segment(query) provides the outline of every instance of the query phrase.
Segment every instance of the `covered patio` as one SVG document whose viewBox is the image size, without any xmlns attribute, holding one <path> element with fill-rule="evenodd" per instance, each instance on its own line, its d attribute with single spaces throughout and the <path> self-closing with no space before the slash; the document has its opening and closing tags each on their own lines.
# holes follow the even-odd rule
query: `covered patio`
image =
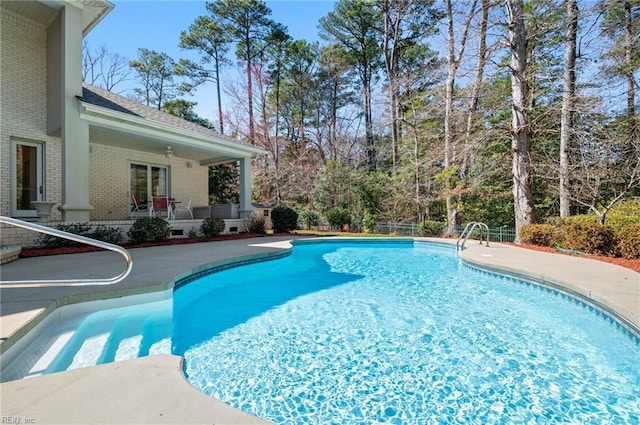
<svg viewBox="0 0 640 425">
<path fill-rule="evenodd" d="M 89 131 L 89 172 L 90 176 L 89 195 L 91 207 L 90 221 L 121 220 L 147 215 L 154 196 L 164 196 L 172 199 L 179 208 L 189 206 L 195 218 L 204 218 L 203 210 L 209 208 L 208 189 L 208 166 L 232 162 L 238 164 L 239 176 L 239 203 L 237 216 L 230 215 L 221 218 L 245 218 L 253 209 L 251 202 L 251 160 L 264 151 L 258 148 L 221 135 L 212 130 L 92 86 L 84 85 L 80 114 L 83 121 L 87 122 Z M 134 198 L 147 207 L 144 211 L 134 211 Z M 175 219 L 190 219 L 192 215 L 185 211 Z"/>
<path fill-rule="evenodd" d="M 134 219 L 148 214 L 132 209 L 134 196 L 148 206 L 154 195 L 164 196 L 185 211 L 171 218 L 176 236 L 200 225 L 203 217 L 209 215 L 208 168 L 214 164 L 237 163 L 239 200 L 235 216 L 228 216 L 229 220 L 241 220 L 251 212 L 251 161 L 263 151 L 256 147 L 136 101 L 84 83 L 82 76 L 82 39 L 114 8 L 108 0 L 0 2 L 0 16 L 2 23 L 2 74 L 0 79 L 3 92 L 1 137 L 2 151 L 0 166 L 6 196 L 0 198 L 0 215 L 55 227 L 62 223 L 87 223 L 126 228 Z M 36 235 L 22 236 L 20 231 L 2 223 L 2 246 L 31 246 Z M 226 231 L 240 230 L 241 226 L 233 221 Z"/>
<path fill-rule="evenodd" d="M 251 203 L 251 160 L 264 151 L 183 119 L 93 86 L 83 84 L 82 97 L 77 97 L 80 118 L 74 124 L 77 130 L 62 153 L 58 173 L 61 184 L 60 192 L 48 190 L 44 202 L 37 203 L 13 216 L 25 220 L 37 220 L 43 225 L 55 227 L 61 223 L 80 222 L 122 229 L 124 235 L 137 218 L 153 215 L 164 217 L 170 222 L 174 237 L 187 237 L 192 230 L 198 230 L 204 218 L 213 216 L 226 219 L 225 234 L 245 231 L 245 221 L 254 209 Z M 209 206 L 208 166 L 232 162 L 238 165 L 239 177 L 239 204 L 224 206 Z M 3 226 L 3 245 L 35 246 L 39 235 Z M 164 197 L 176 211 L 152 207 L 154 196 Z M 47 164 L 46 173 L 51 175 L 56 171 Z M 136 201 L 142 208 L 136 208 Z"/>
</svg>

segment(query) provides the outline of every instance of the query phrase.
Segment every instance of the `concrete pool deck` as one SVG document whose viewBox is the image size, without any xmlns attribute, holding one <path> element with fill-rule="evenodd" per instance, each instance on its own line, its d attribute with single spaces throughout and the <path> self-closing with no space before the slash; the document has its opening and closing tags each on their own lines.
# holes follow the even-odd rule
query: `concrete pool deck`
<svg viewBox="0 0 640 425">
<path fill-rule="evenodd" d="M 166 424 L 172 423 L 261 424 L 266 422 L 241 412 L 203 394 L 191 387 L 183 377 L 180 356 L 159 355 L 4 383 L 0 384 L 0 408 L 3 418 L 24 423 L 133 423 Z M 192 271 L 200 270 L 212 263 L 230 262 L 238 258 L 279 256 L 287 252 L 289 236 L 130 249 L 135 264 L 132 273 L 122 282 L 113 286 L 29 288 L 0 289 L 0 325 L 1 347 L 3 352 L 25 333 L 37 320 L 57 307 L 77 302 L 164 290 L 172 287 L 175 279 Z M 461 257 L 470 264 L 496 271 L 501 271 L 564 288 L 571 292 L 583 295 L 617 313 L 634 326 L 640 329 L 640 274 L 628 269 L 586 258 L 533 251 L 509 245 L 493 244 L 488 248 L 469 240 Z M 109 277 L 117 274 L 125 267 L 121 257 L 110 251 L 46 257 L 24 258 L 2 266 L 2 280 L 22 280 L 52 278 L 86 278 Z M 434 242 L 456 243 L 451 240 L 427 239 Z"/>
</svg>

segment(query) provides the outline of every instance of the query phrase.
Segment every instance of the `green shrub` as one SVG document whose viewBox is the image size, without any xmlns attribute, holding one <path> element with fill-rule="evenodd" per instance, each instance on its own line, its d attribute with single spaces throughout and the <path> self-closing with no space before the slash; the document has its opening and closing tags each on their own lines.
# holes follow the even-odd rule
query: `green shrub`
<svg viewBox="0 0 640 425">
<path fill-rule="evenodd" d="M 296 211 L 291 208 L 279 206 L 272 209 L 271 217 L 274 233 L 284 233 L 294 231 L 297 227 L 298 215 Z"/>
<path fill-rule="evenodd" d="M 585 252 L 590 254 L 609 255 L 615 254 L 617 243 L 614 231 L 610 226 L 603 226 L 597 223 L 575 221 L 571 220 L 565 227 L 565 235 L 564 248 Z"/>
<path fill-rule="evenodd" d="M 171 233 L 171 229 L 167 221 L 160 217 L 145 217 L 136 220 L 133 224 L 128 233 L 129 238 L 133 243 L 154 242 L 163 242 L 169 239 Z"/>
<path fill-rule="evenodd" d="M 610 225 L 617 234 L 624 228 L 632 224 L 636 224 L 640 223 L 640 198 L 634 198 L 619 203 L 612 208 L 607 214 L 605 224 Z"/>
<path fill-rule="evenodd" d="M 191 239 L 197 239 L 199 236 L 198 229 L 194 227 L 192 227 L 189 231 L 187 237 Z"/>
<path fill-rule="evenodd" d="M 298 218 L 300 226 L 309 230 L 314 226 L 319 226 L 320 222 L 320 215 L 316 212 L 311 210 L 305 209 L 300 213 Z"/>
<path fill-rule="evenodd" d="M 640 259 L 640 222 L 623 227 L 618 234 L 618 251 L 621 256 L 628 259 Z"/>
<path fill-rule="evenodd" d="M 120 228 L 114 228 L 103 225 L 98 225 L 91 233 L 91 238 L 117 245 L 122 242 L 123 236 Z"/>
<path fill-rule="evenodd" d="M 201 225 L 201 231 L 204 237 L 208 239 L 214 237 L 218 235 L 224 231 L 226 226 L 225 225 L 224 219 L 220 218 L 215 218 L 209 217 L 204 219 Z"/>
<path fill-rule="evenodd" d="M 440 237 L 447 226 L 446 227 L 446 223 L 438 222 L 436 221 L 426 220 L 423 224 L 419 226 L 418 230 L 419 236 L 429 236 Z"/>
<path fill-rule="evenodd" d="M 247 220 L 246 227 L 247 231 L 251 233 L 266 234 L 266 219 L 260 215 L 256 217 L 252 217 Z"/>
<path fill-rule="evenodd" d="M 522 227 L 519 232 L 520 242 L 526 244 L 551 247 L 562 242 L 562 231 L 561 229 L 550 224 L 530 224 Z"/>
<path fill-rule="evenodd" d="M 56 225 L 56 229 L 77 235 L 86 237 L 114 244 L 121 244 L 122 238 L 121 229 L 109 227 L 102 225 L 97 226 L 94 230 L 89 223 L 74 223 L 64 224 Z M 39 240 L 39 245 L 50 248 L 76 246 L 82 246 L 86 244 L 65 239 L 50 235 L 42 235 Z"/>
<path fill-rule="evenodd" d="M 368 212 L 370 211 L 365 211 L 364 217 L 362 221 L 362 228 L 365 233 L 370 233 L 376 226 L 378 221 L 377 216 L 378 215 Z"/>
<path fill-rule="evenodd" d="M 563 218 L 556 216 L 552 217 L 549 217 L 545 219 L 545 224 L 547 224 L 557 228 L 562 228 L 566 225 L 566 220 Z"/>
<path fill-rule="evenodd" d="M 332 229 L 342 229 L 344 225 L 351 225 L 351 218 L 348 210 L 344 208 L 340 207 L 334 207 L 326 213 L 327 220 L 329 224 Z"/>
<path fill-rule="evenodd" d="M 564 225 L 566 226 L 575 223 L 588 225 L 593 223 L 598 224 L 598 217 L 594 214 L 585 214 L 581 215 L 577 215 L 568 217 L 564 219 Z"/>
<path fill-rule="evenodd" d="M 60 247 L 79 246 L 84 244 L 77 242 L 51 235 L 45 235 L 40 236 L 39 244 L 45 247 L 52 248 Z M 77 235 L 88 237 L 91 237 L 91 227 L 89 223 L 70 223 L 68 224 L 60 224 L 55 227 L 56 229 Z"/>
</svg>

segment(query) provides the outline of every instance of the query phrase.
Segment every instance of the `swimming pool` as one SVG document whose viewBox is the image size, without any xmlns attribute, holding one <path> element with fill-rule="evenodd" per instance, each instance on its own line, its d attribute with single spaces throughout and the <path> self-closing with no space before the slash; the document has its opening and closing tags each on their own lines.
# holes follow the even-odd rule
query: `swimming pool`
<svg viewBox="0 0 640 425">
<path fill-rule="evenodd" d="M 278 423 L 482 423 L 519 422 L 638 423 L 640 380 L 638 340 L 621 331 L 618 324 L 555 292 L 470 269 L 459 262 L 453 249 L 418 243 L 333 243 L 299 244 L 287 258 L 226 269 L 205 277 L 185 279 L 168 300 L 87 314 L 66 324 L 66 331 L 48 335 L 64 348 L 40 369 L 49 372 L 156 353 L 169 352 L 185 356 L 185 374 L 195 387 L 247 412 Z"/>
<path fill-rule="evenodd" d="M 598 423 L 608 422 L 637 423 L 640 419 L 640 350 L 636 340 L 615 329 L 615 325 L 553 291 L 544 291 L 469 269 L 458 262 L 454 250 L 419 244 L 323 244 L 297 245 L 290 257 L 222 271 L 192 282 L 174 291 L 172 351 L 185 357 L 187 379 L 200 390 L 249 413 L 277 423 L 501 423 L 555 422 Z"/>
</svg>

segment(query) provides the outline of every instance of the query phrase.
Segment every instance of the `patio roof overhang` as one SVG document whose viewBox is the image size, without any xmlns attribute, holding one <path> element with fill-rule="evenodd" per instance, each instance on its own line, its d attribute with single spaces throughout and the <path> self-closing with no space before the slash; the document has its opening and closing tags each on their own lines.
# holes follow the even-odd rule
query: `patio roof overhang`
<svg viewBox="0 0 640 425">
<path fill-rule="evenodd" d="M 205 135 L 186 129 L 155 121 L 142 117 L 105 108 L 81 101 L 81 118 L 89 123 L 90 135 L 90 142 L 122 148 L 162 154 L 170 147 L 176 156 L 197 162 L 201 165 L 214 165 L 238 160 L 244 158 L 254 158 L 258 155 L 267 152 L 257 147 L 243 144 L 229 138 Z"/>
</svg>

